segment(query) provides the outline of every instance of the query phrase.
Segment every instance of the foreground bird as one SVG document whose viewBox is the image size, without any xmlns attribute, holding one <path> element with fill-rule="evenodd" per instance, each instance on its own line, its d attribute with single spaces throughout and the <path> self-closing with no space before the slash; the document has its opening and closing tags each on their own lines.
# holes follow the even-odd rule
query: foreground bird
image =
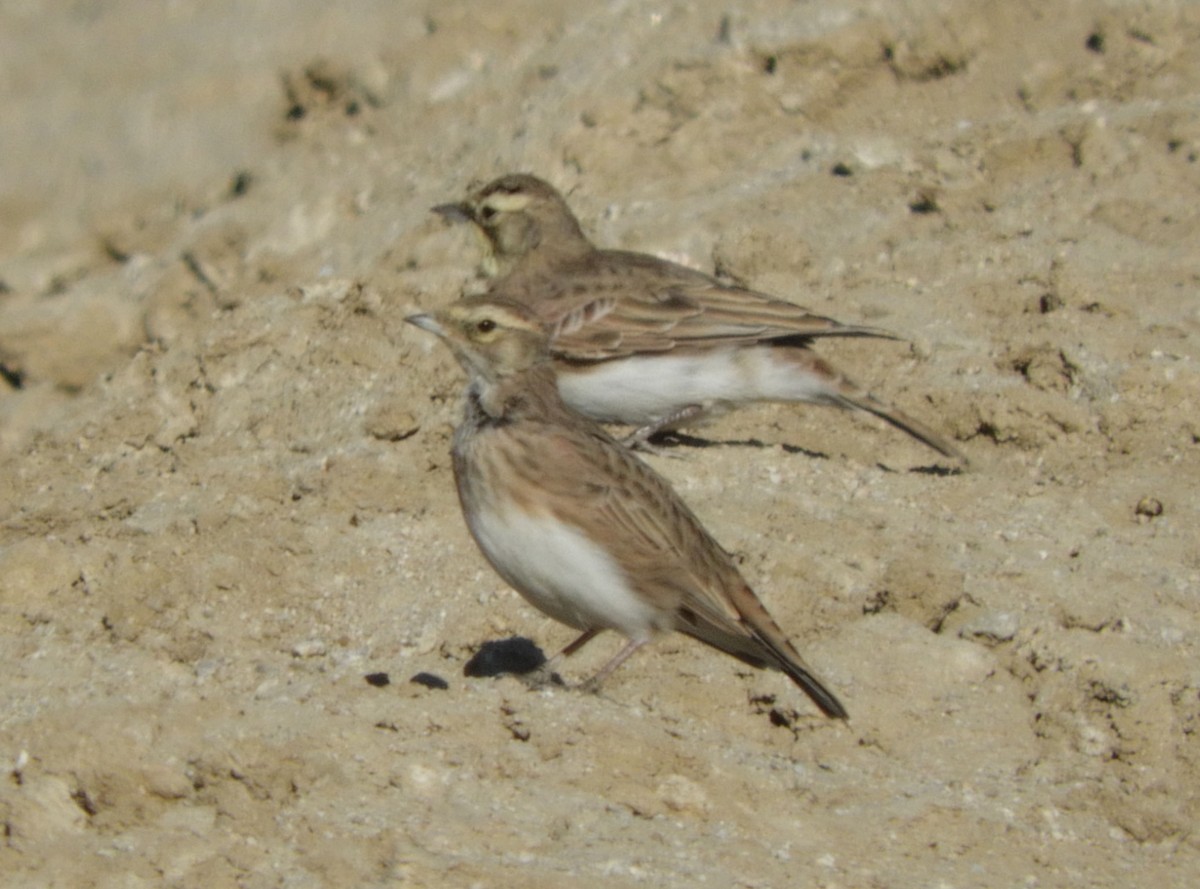
<svg viewBox="0 0 1200 889">
<path fill-rule="evenodd" d="M 616 630 L 629 641 L 590 682 L 596 686 L 635 651 L 659 633 L 678 630 L 754 666 L 778 668 L 799 685 L 828 717 L 846 718 L 846 710 L 808 668 L 724 551 L 662 477 L 594 423 L 567 407 L 559 394 L 543 328 L 529 310 L 510 300 L 470 296 L 432 314 L 416 314 L 405 320 L 442 338 L 468 374 L 465 415 L 453 438 L 453 465 L 462 509 L 471 534 L 490 563 L 525 599 L 551 617 L 583 632 L 562 654 L 571 655 L 602 630 Z"/>
<path fill-rule="evenodd" d="M 545 181 L 526 174 L 509 174 L 477 190 L 464 201 L 432 208 L 448 220 L 473 222 L 486 238 L 487 251 L 482 268 L 495 282 L 490 293 L 524 303 L 551 332 L 550 352 L 554 355 L 561 393 L 570 406 L 595 420 L 636 426 L 633 443 L 645 443 L 654 433 L 678 428 L 709 415 L 753 402 L 804 402 L 867 411 L 963 465 L 966 459 L 953 445 L 917 420 L 875 398 L 815 354 L 809 347 L 815 338 L 837 336 L 895 337 L 873 328 L 845 325 L 769 295 L 725 284 L 701 272 L 642 253 L 597 249 L 588 239 L 562 196 Z"/>
</svg>

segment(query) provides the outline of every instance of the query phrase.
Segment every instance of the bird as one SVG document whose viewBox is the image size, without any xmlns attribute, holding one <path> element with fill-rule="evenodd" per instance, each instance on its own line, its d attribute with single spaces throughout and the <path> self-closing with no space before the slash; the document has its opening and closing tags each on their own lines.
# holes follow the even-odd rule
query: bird
<svg viewBox="0 0 1200 889">
<path fill-rule="evenodd" d="M 636 651 L 664 632 L 679 631 L 755 667 L 781 670 L 829 717 L 847 719 L 845 707 L 806 664 L 739 571 L 731 555 L 721 547 L 662 476 L 597 423 L 571 409 L 559 395 L 545 327 L 524 304 L 502 298 L 478 294 L 462 298 L 435 311 L 411 315 L 404 320 L 440 338 L 468 375 L 463 416 L 453 435 L 452 462 L 460 504 L 469 531 L 488 562 L 507 583 L 544 614 L 582 633 L 551 662 L 573 654 L 604 630 L 618 631 L 628 642 L 584 685 L 594 689 Z"/>
<path fill-rule="evenodd" d="M 597 421 L 637 427 L 625 442 L 643 446 L 653 437 L 754 402 L 802 402 L 865 411 L 906 433 L 963 467 L 967 459 L 953 444 L 921 422 L 872 395 L 812 350 L 813 340 L 825 337 L 898 338 L 875 327 L 844 324 L 773 296 L 723 282 L 703 272 L 644 253 L 596 248 L 586 235 L 562 195 L 548 182 L 528 174 L 507 174 L 471 192 L 465 200 L 431 208 L 449 222 L 471 222 L 484 237 L 485 253 L 481 268 L 490 281 L 488 293 L 523 303 L 549 328 L 560 390 L 570 406 Z"/>
</svg>

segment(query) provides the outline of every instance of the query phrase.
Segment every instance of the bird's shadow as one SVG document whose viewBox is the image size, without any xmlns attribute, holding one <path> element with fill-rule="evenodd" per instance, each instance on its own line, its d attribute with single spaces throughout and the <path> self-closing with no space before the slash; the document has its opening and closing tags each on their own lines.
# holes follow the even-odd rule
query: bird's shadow
<svg viewBox="0 0 1200 889">
<path fill-rule="evenodd" d="M 716 447 L 750 447 L 763 449 L 774 446 L 755 438 L 714 440 L 675 431 L 667 431 L 651 436 L 649 443 L 658 448 L 669 449 L 682 447 L 702 449 Z M 786 452 L 802 454 L 813 459 L 829 459 L 829 454 L 785 443 L 779 446 Z"/>
<path fill-rule="evenodd" d="M 957 476 L 963 474 L 963 469 L 960 467 L 950 467 L 939 464 L 933 464 L 927 466 L 913 467 L 907 470 L 910 473 L 930 475 L 937 477 L 942 477 Z"/>
<path fill-rule="evenodd" d="M 485 641 L 463 667 L 463 674 L 468 677 L 495 677 L 508 674 L 521 676 L 536 672 L 548 662 L 544 653 L 531 639 L 516 636 L 505 639 Z"/>
<path fill-rule="evenodd" d="M 652 446 L 665 451 L 677 448 L 748 447 L 763 449 L 776 446 L 755 438 L 714 440 L 675 431 L 665 431 L 652 436 L 649 441 Z M 939 464 L 924 465 L 904 470 L 911 473 L 943 477 L 960 475 L 964 471 L 959 467 L 950 467 Z M 779 445 L 786 453 L 801 454 L 811 459 L 830 459 L 830 454 L 787 443 L 783 443 Z M 876 464 L 884 472 L 895 472 L 900 471 L 881 463 Z"/>
</svg>

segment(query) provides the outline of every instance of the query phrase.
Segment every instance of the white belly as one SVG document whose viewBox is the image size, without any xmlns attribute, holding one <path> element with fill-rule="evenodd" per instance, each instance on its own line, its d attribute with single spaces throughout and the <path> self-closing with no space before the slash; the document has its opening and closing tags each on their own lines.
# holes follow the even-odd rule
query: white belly
<svg viewBox="0 0 1200 889">
<path fill-rule="evenodd" d="M 756 401 L 823 401 L 830 391 L 830 384 L 814 373 L 781 358 L 774 347 L 762 346 L 723 349 L 691 354 L 641 355 L 601 362 L 582 368 L 574 367 L 558 376 L 558 385 L 564 400 L 573 408 L 601 422 L 617 422 L 639 426 L 651 424 L 689 405 L 699 405 L 707 414 L 737 404 Z"/>
<path fill-rule="evenodd" d="M 664 623 L 656 612 L 641 600 L 629 585 L 623 572 L 609 554 L 575 529 L 545 516 L 530 516 L 517 508 L 500 513 L 482 510 L 469 520 L 471 529 L 482 551 L 501 575 L 529 602 L 552 618 L 581 630 L 602 628 L 615 630 L 632 639 L 647 640 Z"/>
</svg>

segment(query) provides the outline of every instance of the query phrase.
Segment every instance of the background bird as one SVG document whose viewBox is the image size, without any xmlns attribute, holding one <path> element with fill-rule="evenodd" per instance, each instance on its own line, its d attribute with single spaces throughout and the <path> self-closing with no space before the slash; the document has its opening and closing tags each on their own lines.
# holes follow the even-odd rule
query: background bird
<svg viewBox="0 0 1200 889">
<path fill-rule="evenodd" d="M 434 313 L 413 315 L 406 320 L 442 338 L 469 376 L 465 412 L 452 444 L 454 471 L 464 517 L 477 544 L 496 571 L 534 606 L 583 634 L 562 652 L 571 655 L 602 630 L 616 630 L 629 641 L 591 681 L 596 685 L 639 648 L 660 633 L 678 630 L 754 666 L 779 669 L 801 687 L 827 716 L 846 718 L 845 708 L 807 666 L 739 572 L 731 557 L 711 536 L 663 478 L 593 422 L 568 408 L 559 393 L 543 327 L 528 309 L 510 300 L 471 296 Z"/>
<path fill-rule="evenodd" d="M 638 427 L 629 440 L 642 444 L 657 432 L 676 429 L 711 415 L 754 402 L 803 402 L 869 412 L 964 466 L 967 460 L 950 442 L 914 418 L 874 397 L 811 350 L 814 339 L 833 336 L 895 337 L 873 327 L 847 325 L 772 296 L 722 282 L 702 272 L 643 253 L 598 249 L 590 241 L 561 195 L 549 183 L 528 174 L 508 174 L 476 190 L 463 201 L 433 208 L 446 219 L 473 222 L 485 238 L 484 272 L 494 279 L 489 293 L 525 304 L 551 331 L 550 350 L 555 359 L 563 398 L 575 409 L 598 421 Z"/>
</svg>

